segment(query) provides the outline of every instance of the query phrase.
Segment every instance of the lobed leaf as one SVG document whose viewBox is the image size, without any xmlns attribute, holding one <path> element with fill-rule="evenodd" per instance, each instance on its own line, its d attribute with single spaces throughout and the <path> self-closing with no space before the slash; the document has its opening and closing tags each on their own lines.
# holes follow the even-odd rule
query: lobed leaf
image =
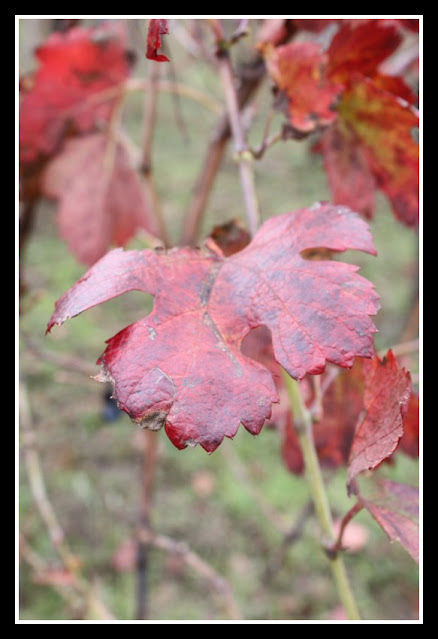
<svg viewBox="0 0 438 639">
<path fill-rule="evenodd" d="M 270 370 L 242 354 L 242 340 L 254 327 L 266 325 L 272 333 L 275 358 L 293 377 L 302 378 L 307 372 L 318 373 L 324 370 L 327 361 L 346 367 L 351 366 L 356 355 L 371 357 L 373 352 L 372 335 L 375 330 L 370 318 L 378 309 L 378 298 L 369 282 L 356 273 L 357 267 L 345 263 L 307 260 L 300 254 L 308 249 L 324 246 L 337 252 L 351 248 L 376 253 L 366 224 L 347 208 L 321 204 L 273 218 L 264 223 L 247 247 L 226 259 L 222 253 L 183 248 L 167 252 L 114 250 L 95 264 L 57 303 L 47 329 L 95 305 L 129 290 L 143 290 L 155 296 L 154 310 L 149 316 L 125 329 L 109 340 L 107 348 L 99 360 L 102 370 L 98 380 L 112 382 L 119 405 L 137 423 L 155 430 L 164 425 L 169 438 L 179 448 L 198 443 L 211 453 L 225 437 L 233 437 L 240 423 L 256 435 L 271 412 L 271 405 L 278 397 Z"/>
</svg>

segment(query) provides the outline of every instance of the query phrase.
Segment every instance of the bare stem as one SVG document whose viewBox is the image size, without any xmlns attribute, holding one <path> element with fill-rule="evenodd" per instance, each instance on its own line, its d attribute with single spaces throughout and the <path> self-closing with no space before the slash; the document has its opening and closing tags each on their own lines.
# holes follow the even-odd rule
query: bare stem
<svg viewBox="0 0 438 639">
<path fill-rule="evenodd" d="M 98 596 L 94 584 L 88 583 L 80 573 L 80 563 L 77 557 L 72 553 L 66 540 L 65 535 L 52 504 L 49 499 L 39 455 L 36 444 L 36 438 L 26 384 L 21 380 L 19 392 L 20 423 L 24 458 L 29 484 L 34 502 L 43 522 L 46 527 L 53 546 L 59 556 L 66 571 L 71 575 L 74 588 L 83 599 L 89 611 L 100 619 L 106 619 L 111 620 L 115 618 Z M 27 562 L 37 569 L 41 568 L 43 564 L 29 551 L 26 555 Z"/>
<path fill-rule="evenodd" d="M 193 196 L 185 216 L 184 227 L 181 239 L 182 244 L 192 245 L 197 242 L 204 213 L 218 172 L 222 162 L 228 141 L 231 135 L 231 130 L 227 112 L 223 113 L 214 129 L 213 133 L 206 150 L 201 167 L 200 173 L 195 186 Z M 265 69 L 261 59 L 258 57 L 250 64 L 251 72 L 246 75 L 241 75 L 237 97 L 240 110 L 250 102 L 261 84 L 265 74 Z"/>
<path fill-rule="evenodd" d="M 284 378 L 294 418 L 294 425 L 297 431 L 304 459 L 306 472 L 316 512 L 325 541 L 325 545 L 334 543 L 333 523 L 322 474 L 314 444 L 312 429 L 312 417 L 304 402 L 299 383 L 293 379 L 284 371 Z M 330 565 L 339 596 L 349 620 L 356 620 L 360 618 L 357 606 L 348 578 L 342 557 L 337 554 L 335 557 L 330 557 Z"/>
<path fill-rule="evenodd" d="M 155 131 L 158 102 L 158 88 L 160 76 L 160 65 L 156 64 L 151 64 L 150 69 L 149 86 L 144 95 L 143 145 L 140 169 L 143 176 L 143 180 L 145 192 L 149 207 L 153 213 L 158 234 L 163 243 L 168 247 L 169 243 L 168 234 L 160 201 L 155 186 L 155 182 L 153 178 L 152 163 L 152 151 L 153 139 Z"/>
<path fill-rule="evenodd" d="M 140 528 L 139 533 L 139 538 L 149 545 L 169 553 L 179 556 L 184 562 L 189 567 L 193 570 L 201 577 L 206 580 L 212 589 L 220 595 L 226 612 L 229 619 L 238 620 L 243 619 L 242 614 L 232 592 L 229 584 L 211 565 L 196 553 L 190 549 L 186 543 L 177 541 L 166 536 L 154 533 L 150 528 Z"/>
<path fill-rule="evenodd" d="M 233 71 L 228 51 L 229 50 L 223 49 L 218 53 L 219 61 L 219 70 L 224 90 L 228 114 L 234 142 L 235 158 L 238 164 L 248 223 L 251 234 L 254 235 L 260 223 L 260 215 L 255 188 L 252 161 L 253 163 L 253 156 L 247 145 L 246 134 L 241 121 L 239 104 L 238 100 Z"/>
<path fill-rule="evenodd" d="M 333 545 L 332 545 L 326 549 L 328 553 L 329 557 L 335 557 L 339 551 L 340 551 L 344 548 L 342 543 L 344 532 L 348 524 L 358 512 L 359 512 L 363 509 L 363 505 L 358 501 L 346 514 L 342 519 L 340 527 L 337 538 Z"/>
<path fill-rule="evenodd" d="M 140 529 L 149 530 L 151 523 L 151 510 L 153 498 L 154 482 L 156 473 L 158 458 L 158 439 L 155 432 L 145 429 L 144 432 L 144 441 L 142 475 L 142 488 L 140 518 Z M 137 576 L 136 597 L 136 618 L 140 620 L 148 618 L 148 585 L 149 551 L 149 544 L 146 540 L 139 536 L 137 542 L 136 572 Z"/>
</svg>

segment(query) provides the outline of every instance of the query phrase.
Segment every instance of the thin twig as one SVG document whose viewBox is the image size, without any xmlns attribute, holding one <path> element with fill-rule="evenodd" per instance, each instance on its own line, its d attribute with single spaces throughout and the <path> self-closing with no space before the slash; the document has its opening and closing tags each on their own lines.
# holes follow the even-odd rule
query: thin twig
<svg viewBox="0 0 438 639">
<path fill-rule="evenodd" d="M 154 484 L 158 459 L 158 439 L 155 432 L 145 429 L 144 432 L 144 442 L 142 472 L 142 487 L 140 517 L 140 528 L 148 530 L 151 525 L 151 512 L 153 497 Z M 148 579 L 149 557 L 149 543 L 139 536 L 137 540 L 136 574 L 137 576 L 136 599 L 136 619 L 148 619 Z"/>
<path fill-rule="evenodd" d="M 70 549 L 55 511 L 49 499 L 39 455 L 36 444 L 36 435 L 34 430 L 30 404 L 26 385 L 23 380 L 20 383 L 19 398 L 20 424 L 24 459 L 30 488 L 35 505 L 47 530 L 53 546 L 61 560 L 65 570 L 71 575 L 78 593 L 82 596 L 91 612 L 99 618 L 113 620 L 114 616 L 96 594 L 94 585 L 87 582 L 80 573 L 80 562 Z"/>
<path fill-rule="evenodd" d="M 159 93 L 158 89 L 161 65 L 155 64 L 150 65 L 149 89 L 145 90 L 144 101 L 143 136 L 142 152 L 140 170 L 143 177 L 143 182 L 148 205 L 153 214 L 159 237 L 166 247 L 169 245 L 169 241 L 167 229 L 160 201 L 155 186 L 152 167 L 152 148 L 154 135 L 156 127 L 156 123 Z"/>
<path fill-rule="evenodd" d="M 342 543 L 344 532 L 348 524 L 353 518 L 356 514 L 362 510 L 364 506 L 358 501 L 346 514 L 343 518 L 341 522 L 340 527 L 336 541 L 325 549 L 330 558 L 335 558 L 339 552 L 343 550 L 343 545 Z"/>
<path fill-rule="evenodd" d="M 21 336 L 29 350 L 33 354 L 39 359 L 55 365 L 56 367 L 61 368 L 91 377 L 96 374 L 96 368 L 88 363 L 89 362 L 73 356 L 65 356 L 46 349 L 41 347 L 39 343 L 34 338 L 22 331 Z"/>
<path fill-rule="evenodd" d="M 228 114 L 234 142 L 235 158 L 238 164 L 245 205 L 246 214 L 251 235 L 255 234 L 259 226 L 261 218 L 255 189 L 253 169 L 252 165 L 253 159 L 252 155 L 248 148 L 245 131 L 242 125 L 240 114 L 240 110 L 234 76 L 228 49 L 224 47 L 218 51 L 219 65 L 219 70 L 224 90 Z"/>
<path fill-rule="evenodd" d="M 265 585 L 271 581 L 275 575 L 281 568 L 284 564 L 284 561 L 287 550 L 301 538 L 303 533 L 304 527 L 309 518 L 314 514 L 314 505 L 312 501 L 308 501 L 299 513 L 292 527 L 285 535 L 282 542 L 273 555 L 267 563 L 264 573 L 263 581 Z"/>
<path fill-rule="evenodd" d="M 153 547 L 178 556 L 183 560 L 185 564 L 193 570 L 201 577 L 206 580 L 212 589 L 219 594 L 223 601 L 224 607 L 229 619 L 236 620 L 244 619 L 242 614 L 234 597 L 230 586 L 226 579 L 219 574 L 210 564 L 189 548 L 185 542 L 180 542 L 166 536 L 154 533 L 150 528 L 140 528 L 138 535 L 144 542 Z"/>
<path fill-rule="evenodd" d="M 192 199 L 184 218 L 185 221 L 180 244 L 189 245 L 197 244 L 202 221 L 217 174 L 222 162 L 231 133 L 227 112 L 224 112 L 215 127 L 203 158 L 200 173 L 195 185 Z M 252 74 L 241 75 L 237 97 L 240 111 L 250 103 L 260 86 L 265 75 L 265 68 L 261 57 L 257 56 L 249 66 L 253 70 Z"/>
</svg>

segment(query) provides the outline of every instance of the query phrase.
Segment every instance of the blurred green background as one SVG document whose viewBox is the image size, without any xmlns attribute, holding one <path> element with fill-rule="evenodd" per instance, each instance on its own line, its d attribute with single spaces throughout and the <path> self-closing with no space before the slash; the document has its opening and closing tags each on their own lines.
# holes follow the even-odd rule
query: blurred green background
<svg viewBox="0 0 438 639">
<path fill-rule="evenodd" d="M 140 508 L 144 435 L 123 413 L 115 422 L 105 422 L 102 416 L 104 387 L 85 374 L 48 362 L 44 352 L 79 358 L 92 367 L 104 348 L 104 341 L 151 310 L 151 299 L 140 293 L 128 294 L 85 313 L 43 337 L 55 301 L 85 272 L 56 234 L 55 203 L 43 201 L 38 207 L 36 224 L 25 253 L 24 276 L 28 289 L 22 300 L 20 352 L 21 383 L 25 387 L 48 494 L 71 549 L 81 565 L 81 571 L 118 620 L 134 620 L 136 583 L 133 538 Z M 318 525 L 312 517 L 306 520 L 302 536 L 286 550 L 274 574 L 266 575 L 281 546 L 284 533 L 276 519 L 291 529 L 310 498 L 305 481 L 288 473 L 281 461 L 279 435 L 268 427 L 255 439 L 241 427 L 233 443 L 227 440 L 210 457 L 200 448 L 177 451 L 162 432 L 157 433 L 159 458 L 152 509 L 152 526 L 158 533 L 186 543 L 228 581 L 245 619 L 330 619 L 339 614 L 337 595 L 319 541 Z M 179 237 L 192 191 L 217 114 L 188 99 L 164 93 L 159 96 L 157 129 L 154 141 L 154 174 L 173 241 Z M 418 567 L 399 545 L 391 544 L 367 512 L 356 517 L 359 549 L 344 556 L 363 619 L 409 620 L 418 618 Z M 371 225 L 379 257 L 351 254 L 342 257 L 360 265 L 362 274 L 373 282 L 381 297 L 376 345 L 380 350 L 398 342 L 407 324 L 415 290 L 418 264 L 418 235 L 395 221 L 386 200 L 378 197 L 378 209 Z M 28 483 L 27 466 L 20 452 L 20 530 L 29 547 L 53 572 L 46 584 L 25 559 L 20 562 L 20 620 L 80 619 L 90 614 L 61 594 L 70 588 L 55 574 L 61 563 L 35 505 Z M 330 198 L 320 156 L 309 151 L 313 141 L 277 143 L 254 168 L 263 219 Z M 151 548 L 148 563 L 148 615 L 156 620 L 228 619 L 223 598 L 212 590 L 208 581 L 174 555 Z M 218 75 L 209 63 L 192 57 L 171 30 L 165 38 L 172 65 L 161 65 L 163 76 L 196 88 L 223 103 Z M 245 222 L 240 184 L 230 145 L 213 190 L 201 233 L 205 237 L 214 225 L 237 218 Z M 20 24 L 20 71 L 35 69 L 33 49 L 50 32 L 51 20 L 21 19 Z M 266 82 L 254 102 L 249 142 L 256 147 L 260 142 L 271 99 L 270 82 Z M 126 101 L 122 122 L 134 142 L 141 145 L 143 94 L 134 92 Z M 143 59 L 147 20 L 128 20 L 127 27 L 133 48 L 138 52 L 134 75 L 146 78 L 150 62 Z M 335 516 L 341 516 L 353 505 L 345 490 L 345 470 L 330 473 L 328 492 Z M 405 483 L 418 484 L 419 462 L 398 454 L 395 465 L 384 467 L 378 472 Z M 254 39 L 252 34 L 233 52 L 235 63 L 247 56 Z M 418 364 L 415 355 L 403 361 L 418 381 Z M 275 116 L 272 131 L 282 124 L 282 116 Z M 141 238 L 136 239 L 128 247 L 143 247 Z M 181 21 L 185 29 L 191 29 L 189 21 Z M 266 514 L 270 506 L 278 517 Z"/>
</svg>

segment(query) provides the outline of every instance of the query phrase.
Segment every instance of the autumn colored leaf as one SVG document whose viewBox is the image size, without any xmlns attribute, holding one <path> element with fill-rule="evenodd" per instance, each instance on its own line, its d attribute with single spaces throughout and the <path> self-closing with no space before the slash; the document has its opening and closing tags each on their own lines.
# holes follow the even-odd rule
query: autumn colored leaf
<svg viewBox="0 0 438 639">
<path fill-rule="evenodd" d="M 382 190 L 390 200 L 395 216 L 408 225 L 413 226 L 418 225 L 419 179 L 419 144 L 414 140 L 412 132 L 418 125 L 418 115 L 412 107 L 396 97 L 379 89 L 373 82 L 364 78 L 352 84 L 344 94 L 339 109 L 339 113 L 346 125 L 350 127 L 363 148 L 370 169 Z"/>
<path fill-rule="evenodd" d="M 418 225 L 419 205 L 419 148 L 412 131 L 418 126 L 418 114 L 412 106 L 416 101 L 416 96 L 400 75 L 390 75 L 381 72 L 380 67 L 398 48 L 402 41 L 399 22 L 373 19 L 356 21 L 340 20 L 341 25 L 325 53 L 316 42 L 294 42 L 275 48 L 269 44 L 260 45 L 266 60 L 268 70 L 276 86 L 275 106 L 285 112 L 293 128 L 303 134 L 324 129 L 320 143 L 313 148 L 323 153 L 325 166 L 334 203 L 346 205 L 370 218 L 374 211 L 376 190 L 381 189 L 390 200 L 395 216 L 406 225 L 413 227 Z"/>
<path fill-rule="evenodd" d="M 57 218 L 60 235 L 66 242 L 72 252 L 81 262 L 90 265 L 103 256 L 112 244 L 124 246 L 139 228 L 157 234 L 152 216 L 147 206 L 143 188 L 138 175 L 124 146 L 104 133 L 96 133 L 91 135 L 71 139 L 67 141 L 62 150 L 47 166 L 42 179 L 42 191 L 46 196 L 58 199 L 59 203 Z"/>
<path fill-rule="evenodd" d="M 322 31 L 328 27 L 332 23 L 338 21 L 335 19 L 293 19 L 293 23 L 300 29 L 307 31 L 318 33 Z"/>
<path fill-rule="evenodd" d="M 358 73 L 368 77 L 374 76 L 377 72 L 380 63 L 393 53 L 403 41 L 395 25 L 385 23 L 381 20 L 367 20 L 353 27 L 348 21 L 343 21 L 342 26 L 334 36 L 328 49 L 327 64 L 327 75 L 333 81 L 348 84 L 352 76 Z"/>
<path fill-rule="evenodd" d="M 399 21 L 404 27 L 413 32 L 419 32 L 419 19 L 399 19 Z"/>
<path fill-rule="evenodd" d="M 362 471 L 374 469 L 394 452 L 403 434 L 403 418 L 407 411 L 411 388 L 410 374 L 400 367 L 393 353 L 390 349 L 383 359 L 376 357 L 363 363 L 363 368 L 365 383 L 363 400 L 364 410 L 363 415 L 358 421 L 348 460 L 348 478 L 349 484 Z"/>
<path fill-rule="evenodd" d="M 323 154 L 324 166 L 332 195 L 331 200 L 336 204 L 343 204 L 364 214 L 366 218 L 371 218 L 375 208 L 375 193 L 377 189 L 377 181 L 369 167 L 367 156 L 360 140 L 352 128 L 340 119 L 323 134 L 317 149 Z"/>
<path fill-rule="evenodd" d="M 399 542 L 417 563 L 419 562 L 419 493 L 417 488 L 388 480 L 380 480 L 375 488 L 372 495 L 366 498 L 359 492 L 358 497 L 359 501 L 370 513 L 386 533 L 390 540 Z"/>
<path fill-rule="evenodd" d="M 240 422 L 253 434 L 257 434 L 271 413 L 271 405 L 278 397 L 271 374 L 266 367 L 241 353 L 242 340 L 254 327 L 266 325 L 272 333 L 275 359 L 294 377 L 300 379 L 307 373 L 322 373 L 328 361 L 344 367 L 352 366 L 355 356 L 372 357 L 374 327 L 369 317 L 378 310 L 378 298 L 369 282 L 357 274 L 357 267 L 337 261 L 310 261 L 302 257 L 302 252 L 314 247 L 325 247 L 335 251 L 354 249 L 374 254 L 375 250 L 365 222 L 345 207 L 320 204 L 270 219 L 264 223 L 247 247 L 226 259 L 221 253 L 184 248 L 166 252 L 113 250 L 98 262 L 57 302 L 47 330 L 93 306 L 130 290 L 142 290 L 155 296 L 154 310 L 149 316 L 129 326 L 108 341 L 107 348 L 99 360 L 102 370 L 97 379 L 113 383 L 119 406 L 142 426 L 157 429 L 163 426 L 172 442 L 179 448 L 198 443 L 209 452 L 214 450 L 225 436 L 234 437 Z"/>
<path fill-rule="evenodd" d="M 418 457 L 419 453 L 419 397 L 417 393 L 411 391 L 411 394 L 407 410 L 403 420 L 404 433 L 400 441 L 399 448 L 406 454 L 412 457 Z"/>
<path fill-rule="evenodd" d="M 168 26 L 168 19 L 150 19 L 149 22 L 147 38 L 146 55 L 147 58 L 158 62 L 169 61 L 169 58 L 163 54 L 159 54 L 158 50 L 161 46 L 161 36 L 169 33 Z"/>
<path fill-rule="evenodd" d="M 317 129 L 331 124 L 337 117 L 335 108 L 342 90 L 342 85 L 332 82 L 327 78 L 325 68 L 328 61 L 327 55 L 323 52 L 318 44 L 310 42 L 299 42 L 283 45 L 275 48 L 268 44 L 264 48 L 264 55 L 269 73 L 276 85 L 276 91 L 275 104 L 278 109 L 285 111 L 293 128 L 298 131 L 308 133 Z"/>
<path fill-rule="evenodd" d="M 322 394 L 322 418 L 314 423 L 313 428 L 315 446 L 321 466 L 325 468 L 334 468 L 347 465 L 358 425 L 362 424 L 361 415 L 367 414 L 366 402 L 370 388 L 375 387 L 375 395 L 379 392 L 378 383 L 387 394 L 379 396 L 381 414 L 384 420 L 390 421 L 392 405 L 399 391 L 398 401 L 404 403 L 406 394 L 410 388 L 409 375 L 400 368 L 391 352 L 382 360 L 375 356 L 373 368 L 368 360 L 357 358 L 352 369 L 333 375 L 331 370 L 321 378 Z M 295 474 L 302 474 L 304 467 L 298 438 L 293 425 L 293 418 L 286 399 L 284 408 L 275 406 L 271 420 L 280 431 L 282 443 L 282 454 L 286 467 Z M 397 449 L 413 457 L 418 456 L 418 438 L 419 432 L 418 409 L 418 397 L 412 392 L 406 413 L 402 417 L 403 434 Z M 306 403 L 310 409 L 316 398 L 310 383 L 304 390 Z M 277 391 L 282 395 L 281 378 L 277 378 Z M 396 429 L 400 426 L 399 417 L 397 412 L 394 423 Z M 378 436 L 387 434 L 382 420 L 382 428 Z M 374 375 L 374 367 L 378 370 L 379 376 Z M 374 419 L 373 412 L 369 419 Z"/>
<path fill-rule="evenodd" d="M 99 123 L 109 120 L 117 100 L 116 96 L 105 95 L 105 91 L 121 84 L 130 73 L 131 63 L 126 47 L 126 35 L 120 24 L 112 22 L 93 28 L 75 27 L 63 33 L 57 32 L 50 35 L 44 44 L 35 51 L 40 65 L 35 73 L 33 85 L 20 99 L 19 116 L 19 133 L 20 163 L 34 162 L 40 155 L 49 156 L 55 151 L 66 133 L 72 129 L 76 132 L 86 132 L 92 130 Z"/>
</svg>

